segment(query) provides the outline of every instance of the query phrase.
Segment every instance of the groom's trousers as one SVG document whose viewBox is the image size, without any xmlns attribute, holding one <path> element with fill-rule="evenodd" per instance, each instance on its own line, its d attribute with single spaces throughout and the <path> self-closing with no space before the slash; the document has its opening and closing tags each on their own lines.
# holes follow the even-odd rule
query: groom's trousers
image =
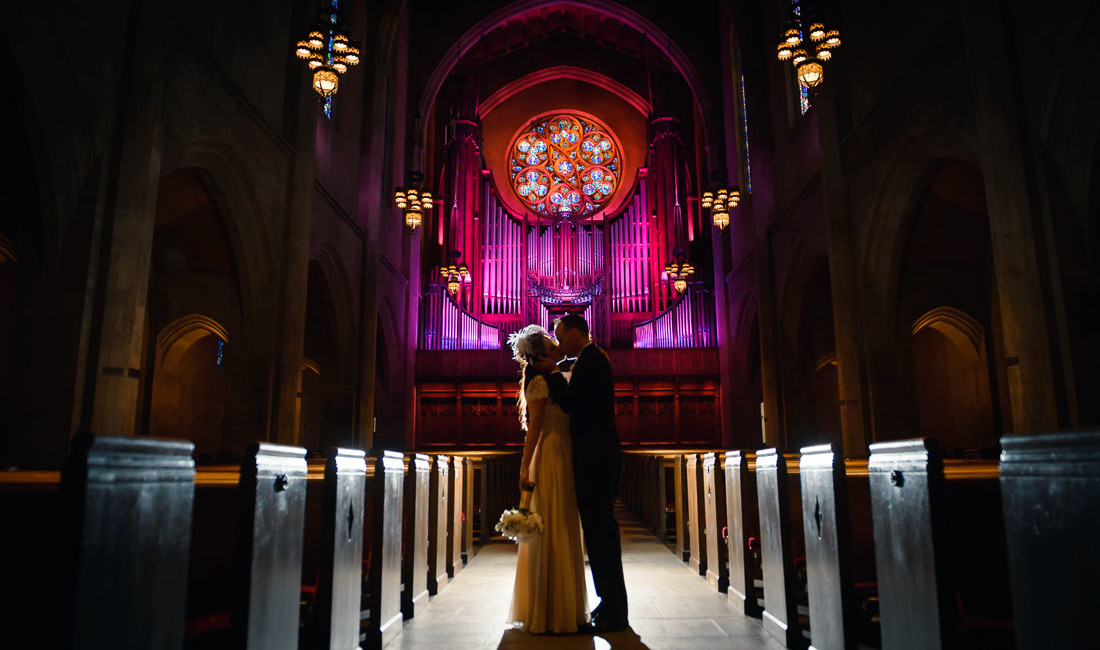
<svg viewBox="0 0 1100 650">
<path fill-rule="evenodd" d="M 621 472 L 621 462 L 617 456 L 614 461 L 581 466 L 575 464 L 575 477 L 576 493 L 586 549 L 596 592 L 600 599 L 600 616 L 613 620 L 621 617 L 624 621 L 628 615 L 627 597 L 622 568 L 620 532 L 614 513 L 614 505 L 617 494 Z"/>
</svg>

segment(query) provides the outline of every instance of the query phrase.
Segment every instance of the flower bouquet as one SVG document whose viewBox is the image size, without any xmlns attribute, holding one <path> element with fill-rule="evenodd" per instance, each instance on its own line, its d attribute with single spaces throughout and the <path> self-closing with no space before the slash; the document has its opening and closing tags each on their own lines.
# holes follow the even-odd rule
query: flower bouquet
<svg viewBox="0 0 1100 650">
<path fill-rule="evenodd" d="M 533 482 L 523 485 L 521 497 L 520 507 L 505 510 L 501 515 L 499 520 L 495 526 L 495 530 L 499 531 L 506 537 L 519 543 L 527 542 L 543 532 L 544 526 L 540 515 L 531 511 L 529 507 L 534 487 Z"/>
</svg>

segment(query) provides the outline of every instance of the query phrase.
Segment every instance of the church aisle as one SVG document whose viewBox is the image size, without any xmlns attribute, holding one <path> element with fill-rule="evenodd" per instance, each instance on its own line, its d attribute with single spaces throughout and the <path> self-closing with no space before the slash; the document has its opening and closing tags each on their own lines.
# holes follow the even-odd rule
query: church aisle
<svg viewBox="0 0 1100 650">
<path fill-rule="evenodd" d="M 723 648 L 780 650 L 781 646 L 766 635 L 758 619 L 748 618 L 729 609 L 724 595 L 716 592 L 636 522 L 621 506 L 616 512 L 622 529 L 625 577 L 631 604 L 631 630 L 602 637 L 582 636 L 536 636 L 509 629 L 504 622 L 509 607 L 516 560 L 515 546 L 510 543 L 495 543 L 483 548 L 447 587 L 417 617 L 405 623 L 402 634 L 388 647 L 395 650 L 506 649 L 534 648 L 559 650 L 644 649 L 659 650 Z M 591 603 L 596 602 L 590 574 L 586 576 Z"/>
</svg>

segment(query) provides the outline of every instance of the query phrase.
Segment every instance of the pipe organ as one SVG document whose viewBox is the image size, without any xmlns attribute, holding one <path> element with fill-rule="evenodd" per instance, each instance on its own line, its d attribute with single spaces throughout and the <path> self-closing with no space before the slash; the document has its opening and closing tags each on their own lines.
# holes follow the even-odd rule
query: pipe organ
<svg viewBox="0 0 1100 650">
<path fill-rule="evenodd" d="M 513 189 L 496 185 L 490 171 L 465 168 L 477 164 L 476 147 L 471 144 L 471 126 L 464 137 L 455 139 L 446 172 L 455 178 L 445 181 L 448 194 L 436 200 L 453 208 L 447 212 L 446 241 L 462 250 L 447 250 L 448 255 L 470 261 L 469 274 L 453 296 L 438 279 L 441 274 L 427 271 L 428 282 L 422 304 L 419 343 L 422 350 L 500 349 L 508 333 L 534 321 L 549 328 L 554 318 L 569 313 L 581 313 L 589 323 L 596 342 L 607 348 L 683 348 L 716 346 L 714 303 L 698 278 L 682 295 L 673 290 L 663 272 L 666 261 L 683 252 L 685 234 L 671 231 L 683 225 L 679 216 L 680 176 L 665 169 L 639 169 L 636 183 L 616 214 L 572 219 L 567 212 L 512 214 L 497 193 Z M 658 164 L 682 165 L 682 159 L 673 155 L 675 140 L 662 136 Z M 673 198 L 675 216 L 666 214 L 669 195 Z M 481 183 L 475 192 L 470 190 L 470 181 Z"/>
</svg>

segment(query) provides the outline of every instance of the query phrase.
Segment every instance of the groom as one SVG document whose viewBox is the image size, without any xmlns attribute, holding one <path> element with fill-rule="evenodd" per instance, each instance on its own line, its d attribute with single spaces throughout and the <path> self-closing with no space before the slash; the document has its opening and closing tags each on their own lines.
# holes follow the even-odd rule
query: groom
<svg viewBox="0 0 1100 650">
<path fill-rule="evenodd" d="M 576 492 L 586 548 L 595 588 L 601 602 L 592 613 L 592 620 L 587 631 L 594 633 L 616 632 L 627 628 L 627 597 L 623 575 L 619 528 L 613 512 L 621 473 L 621 449 L 615 426 L 613 377 L 609 360 L 605 352 L 592 343 L 588 324 L 581 315 L 569 314 L 555 320 L 555 335 L 561 351 L 568 357 L 576 357 L 570 381 L 566 381 L 553 362 L 543 356 L 538 363 L 538 369 L 551 373 L 549 383 L 552 400 L 571 416 L 571 431 Z"/>
</svg>

